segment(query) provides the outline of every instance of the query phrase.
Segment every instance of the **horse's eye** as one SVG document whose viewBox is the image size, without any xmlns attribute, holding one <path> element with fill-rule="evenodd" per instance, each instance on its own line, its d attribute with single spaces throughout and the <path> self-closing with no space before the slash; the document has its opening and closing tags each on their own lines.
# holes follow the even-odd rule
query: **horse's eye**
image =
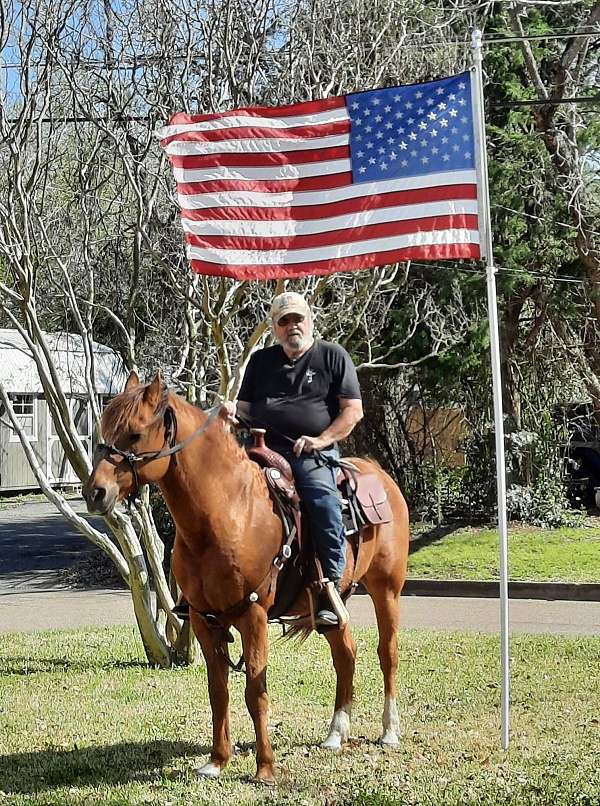
<svg viewBox="0 0 600 806">
<path fill-rule="evenodd" d="M 133 433 L 129 435 L 128 440 L 132 444 L 138 441 L 140 437 L 140 433 Z"/>
</svg>

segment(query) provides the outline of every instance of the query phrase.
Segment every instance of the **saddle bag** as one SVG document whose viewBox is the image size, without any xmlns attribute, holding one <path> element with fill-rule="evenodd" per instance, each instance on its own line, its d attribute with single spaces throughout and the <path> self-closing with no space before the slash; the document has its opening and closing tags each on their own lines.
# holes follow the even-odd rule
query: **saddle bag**
<svg viewBox="0 0 600 806">
<path fill-rule="evenodd" d="M 347 497 L 362 524 L 378 525 L 391 522 L 393 517 L 387 494 L 378 476 L 373 473 L 356 473 L 342 466 L 342 471 L 346 479 Z"/>
</svg>

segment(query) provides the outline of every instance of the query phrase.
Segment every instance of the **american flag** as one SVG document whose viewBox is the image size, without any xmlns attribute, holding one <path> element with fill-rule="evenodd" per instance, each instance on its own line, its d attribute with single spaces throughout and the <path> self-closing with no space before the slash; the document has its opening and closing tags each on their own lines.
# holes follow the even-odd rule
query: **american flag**
<svg viewBox="0 0 600 806">
<path fill-rule="evenodd" d="M 176 114 L 158 134 L 173 166 L 189 259 L 194 272 L 244 279 L 289 278 L 368 268 L 408 260 L 437 260 L 480 257 L 473 110 L 470 72 L 427 83 L 387 88 L 279 107 L 245 108 L 223 113 L 200 115 Z"/>
</svg>

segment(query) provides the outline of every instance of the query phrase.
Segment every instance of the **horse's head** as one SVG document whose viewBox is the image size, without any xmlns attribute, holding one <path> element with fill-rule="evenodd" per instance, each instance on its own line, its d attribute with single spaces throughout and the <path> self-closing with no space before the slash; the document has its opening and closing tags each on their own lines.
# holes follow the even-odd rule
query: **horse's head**
<svg viewBox="0 0 600 806">
<path fill-rule="evenodd" d="M 142 386 L 136 373 L 132 371 L 122 393 L 109 402 L 102 415 L 102 431 L 105 442 L 98 445 L 94 454 L 92 472 L 82 491 L 90 513 L 108 514 L 119 501 L 136 492 L 139 485 L 160 479 L 169 467 L 170 457 L 153 458 L 153 454 L 159 452 L 175 434 L 169 433 L 174 427 L 172 410 L 168 407 L 168 392 L 164 389 L 159 372 L 150 384 Z"/>
</svg>

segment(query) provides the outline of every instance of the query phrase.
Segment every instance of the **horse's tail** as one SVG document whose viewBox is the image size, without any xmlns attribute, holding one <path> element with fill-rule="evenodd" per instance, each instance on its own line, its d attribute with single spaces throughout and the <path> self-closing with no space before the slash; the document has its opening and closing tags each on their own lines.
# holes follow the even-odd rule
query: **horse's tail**
<svg viewBox="0 0 600 806">
<path fill-rule="evenodd" d="M 287 642 L 291 641 L 301 646 L 309 637 L 313 630 L 312 626 L 308 623 L 304 622 L 296 625 L 291 625 L 284 624 L 284 630 L 281 636 L 276 641 L 283 641 Z"/>
</svg>

